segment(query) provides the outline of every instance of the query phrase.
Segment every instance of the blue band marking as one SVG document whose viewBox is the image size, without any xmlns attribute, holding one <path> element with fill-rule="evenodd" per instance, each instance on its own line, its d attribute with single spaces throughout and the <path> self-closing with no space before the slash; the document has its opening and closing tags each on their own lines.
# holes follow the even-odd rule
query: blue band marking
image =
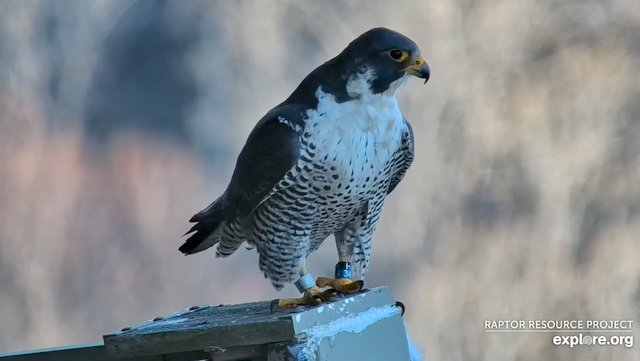
<svg viewBox="0 0 640 361">
<path fill-rule="evenodd" d="M 350 266 L 350 262 L 338 262 L 335 267 L 335 277 L 336 279 L 345 278 L 349 278 L 351 277 Z"/>
</svg>

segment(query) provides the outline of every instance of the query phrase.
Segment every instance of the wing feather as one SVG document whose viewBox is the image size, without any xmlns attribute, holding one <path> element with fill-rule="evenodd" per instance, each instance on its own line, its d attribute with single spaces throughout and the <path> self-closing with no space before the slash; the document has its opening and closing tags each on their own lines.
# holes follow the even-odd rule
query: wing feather
<svg viewBox="0 0 640 361">
<path fill-rule="evenodd" d="M 414 137 L 412 128 L 409 122 L 405 118 L 403 123 L 407 126 L 403 131 L 401 146 L 394 158 L 393 172 L 387 194 L 391 193 L 403 178 L 414 159 Z"/>
<path fill-rule="evenodd" d="M 282 105 L 275 108 L 262 118 L 250 134 L 246 143 L 238 158 L 232 178 L 228 187 L 222 197 L 225 217 L 228 220 L 241 216 L 247 216 L 268 197 L 272 189 L 284 178 L 286 174 L 296 163 L 300 155 L 300 136 L 304 126 L 304 112 L 300 106 L 290 105 Z"/>
<path fill-rule="evenodd" d="M 214 245 L 220 240 L 211 237 L 218 229 L 240 217 L 248 216 L 261 203 L 268 197 L 276 185 L 285 177 L 287 173 L 296 163 L 300 154 L 300 134 L 304 128 L 304 110 L 301 106 L 289 105 L 280 105 L 272 110 L 260 120 L 251 133 L 237 160 L 236 166 L 229 185 L 223 195 L 217 199 L 207 207 L 193 216 L 189 221 L 197 223 L 184 235 L 192 234 L 179 249 L 182 253 L 189 254 L 199 252 Z"/>
</svg>

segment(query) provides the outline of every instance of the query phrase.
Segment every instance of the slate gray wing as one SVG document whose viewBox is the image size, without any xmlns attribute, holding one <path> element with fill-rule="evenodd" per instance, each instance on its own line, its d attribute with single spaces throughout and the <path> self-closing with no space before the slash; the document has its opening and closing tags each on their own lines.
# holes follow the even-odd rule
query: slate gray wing
<svg viewBox="0 0 640 361">
<path fill-rule="evenodd" d="M 260 204 L 264 201 L 274 187 L 296 163 L 300 155 L 300 135 L 304 128 L 304 112 L 301 107 L 293 105 L 280 105 L 263 117 L 250 134 L 246 143 L 238 158 L 236 166 L 230 183 L 222 198 L 223 206 L 226 219 L 234 219 L 239 216 L 247 216 Z"/>
<path fill-rule="evenodd" d="M 304 109 L 300 106 L 283 104 L 273 109 L 262 118 L 254 128 L 240 154 L 230 183 L 224 194 L 207 207 L 193 216 L 189 221 L 196 223 L 185 235 L 192 234 L 179 249 L 182 253 L 189 254 L 196 253 L 214 245 L 218 241 L 209 238 L 221 224 L 249 215 L 258 205 L 262 203 L 276 185 L 285 177 L 287 173 L 296 163 L 300 154 L 300 134 L 304 128 Z"/>
<path fill-rule="evenodd" d="M 405 127 L 403 130 L 401 146 L 394 157 L 393 165 L 393 171 L 391 175 L 391 179 L 387 194 L 391 193 L 403 178 L 414 159 L 414 140 L 413 131 L 411 126 L 405 117 L 404 121 Z"/>
</svg>

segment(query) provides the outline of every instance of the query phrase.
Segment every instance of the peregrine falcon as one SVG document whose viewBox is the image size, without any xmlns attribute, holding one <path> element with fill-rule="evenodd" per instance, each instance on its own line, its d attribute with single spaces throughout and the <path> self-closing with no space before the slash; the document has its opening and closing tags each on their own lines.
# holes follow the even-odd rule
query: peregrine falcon
<svg viewBox="0 0 640 361">
<path fill-rule="evenodd" d="M 385 28 L 374 28 L 357 37 L 340 54 L 313 70 L 286 100 L 269 111 L 256 125 L 239 155 L 230 183 L 224 193 L 208 206 L 189 220 L 196 223 L 185 235 L 192 234 L 179 249 L 185 255 L 197 253 L 217 244 L 216 257 L 228 257 L 245 242 L 258 250 L 260 269 L 277 290 L 293 281 L 304 296 L 298 299 L 280 300 L 279 307 L 319 303 L 329 295 L 320 288 L 331 287 L 331 291 L 347 294 L 357 292 L 362 288 L 363 281 L 351 281 L 351 265 L 357 277 L 364 277 L 371 254 L 371 240 L 386 196 L 393 191 L 406 173 L 414 158 L 413 130 L 399 109 L 395 92 L 411 75 L 428 80 L 430 71 L 416 44 L 406 36 Z M 335 278 L 319 277 L 315 281 L 307 272 L 305 262 L 308 255 L 319 247 L 330 234 L 335 236 L 339 260 L 335 269 Z"/>
</svg>

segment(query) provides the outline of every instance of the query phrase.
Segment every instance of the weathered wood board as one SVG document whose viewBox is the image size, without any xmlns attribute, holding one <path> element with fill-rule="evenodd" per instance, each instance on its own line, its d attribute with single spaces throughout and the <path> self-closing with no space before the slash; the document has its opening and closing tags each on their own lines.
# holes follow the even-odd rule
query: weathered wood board
<svg viewBox="0 0 640 361">
<path fill-rule="evenodd" d="M 350 319 L 354 326 L 347 326 L 353 328 L 358 326 L 356 317 L 367 312 L 381 307 L 390 312 L 395 312 L 393 299 L 389 287 L 381 287 L 349 296 L 343 296 L 319 306 L 279 310 L 275 301 L 265 301 L 233 305 L 205 306 L 195 307 L 146 322 L 103 337 L 108 357 L 125 358 L 195 351 L 205 351 L 216 360 L 240 359 L 237 355 L 247 359 L 267 359 L 266 354 L 274 349 L 274 345 L 284 348 L 303 344 L 307 338 L 317 334 L 318 326 L 337 327 L 344 324 L 336 321 Z M 392 315 L 400 319 L 398 310 L 396 315 Z"/>
</svg>

